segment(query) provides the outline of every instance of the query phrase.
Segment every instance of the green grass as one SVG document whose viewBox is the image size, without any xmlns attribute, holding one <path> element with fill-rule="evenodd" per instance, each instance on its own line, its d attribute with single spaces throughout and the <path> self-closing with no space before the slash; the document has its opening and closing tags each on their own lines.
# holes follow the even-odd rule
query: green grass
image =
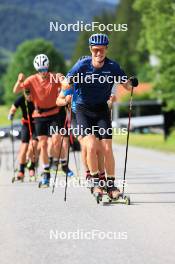
<svg viewBox="0 0 175 264">
<path fill-rule="evenodd" d="M 5 105 L 1 105 L 0 108 L 0 126 L 6 126 L 10 125 L 10 121 L 8 119 L 8 115 L 10 107 L 10 106 Z M 15 115 L 15 120 L 20 118 L 21 114 L 20 108 Z"/>
<path fill-rule="evenodd" d="M 7 118 L 9 110 L 9 107 L 4 105 L 2 106 L 0 106 L 0 126 L 3 126 L 10 125 L 10 122 Z"/>
<path fill-rule="evenodd" d="M 171 134 L 171 136 L 166 140 L 168 141 L 164 141 L 164 139 L 163 135 L 159 134 L 140 134 L 130 133 L 129 144 L 135 146 L 151 149 L 163 151 L 168 152 L 174 152 L 175 154 L 175 132 Z M 126 144 L 126 139 L 127 139 L 125 135 L 118 135 L 114 137 L 114 141 L 119 144 Z"/>
</svg>

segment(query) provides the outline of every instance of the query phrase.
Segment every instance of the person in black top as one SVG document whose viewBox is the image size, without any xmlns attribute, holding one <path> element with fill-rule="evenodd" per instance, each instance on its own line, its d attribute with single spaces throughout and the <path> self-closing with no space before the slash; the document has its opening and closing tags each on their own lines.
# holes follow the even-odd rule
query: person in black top
<svg viewBox="0 0 175 264">
<path fill-rule="evenodd" d="M 29 91 L 26 91 L 25 94 L 20 96 L 16 99 L 9 112 L 8 119 L 11 120 L 13 119 L 16 112 L 18 108 L 20 108 L 22 113 L 22 117 L 21 121 L 22 125 L 21 134 L 21 143 L 20 147 L 18 160 L 19 162 L 19 168 L 17 177 L 19 180 L 23 178 L 24 178 L 26 159 L 27 150 L 30 154 L 31 162 L 29 168 L 29 176 L 32 177 L 35 175 L 35 163 L 37 144 L 37 139 L 35 133 L 34 125 L 33 121 L 32 114 L 34 110 L 34 105 L 32 101 L 31 96 Z M 29 142 L 32 137 L 32 141 L 29 148 Z"/>
</svg>

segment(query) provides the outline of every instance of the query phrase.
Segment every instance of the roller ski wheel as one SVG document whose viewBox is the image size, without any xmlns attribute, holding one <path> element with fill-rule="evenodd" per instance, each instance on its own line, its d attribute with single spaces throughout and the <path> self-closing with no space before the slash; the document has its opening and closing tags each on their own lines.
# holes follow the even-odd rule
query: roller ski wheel
<svg viewBox="0 0 175 264">
<path fill-rule="evenodd" d="M 131 204 L 130 197 L 128 196 L 124 196 L 125 203 L 126 205 L 130 205 Z"/>
<path fill-rule="evenodd" d="M 36 182 L 37 180 L 36 176 L 32 176 L 29 178 L 29 182 Z"/>
<path fill-rule="evenodd" d="M 12 176 L 12 183 L 14 183 L 16 179 L 15 175 L 13 178 Z"/>
<path fill-rule="evenodd" d="M 101 192 L 93 192 L 93 194 L 96 200 L 97 204 L 99 204 L 102 200 L 103 194 L 102 190 Z"/>
</svg>

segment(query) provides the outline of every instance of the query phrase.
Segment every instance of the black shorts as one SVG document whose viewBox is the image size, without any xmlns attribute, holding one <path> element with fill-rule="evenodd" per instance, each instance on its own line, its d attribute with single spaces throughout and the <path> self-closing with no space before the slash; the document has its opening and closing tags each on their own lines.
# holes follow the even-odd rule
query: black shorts
<svg viewBox="0 0 175 264">
<path fill-rule="evenodd" d="M 77 123 L 81 129 L 80 131 L 80 135 L 85 136 L 90 135 L 94 135 L 100 139 L 112 139 L 112 132 L 111 115 L 110 111 L 107 105 L 108 104 L 102 104 L 91 107 L 87 105 L 77 105 L 76 110 L 76 117 Z"/>
<path fill-rule="evenodd" d="M 38 117 L 34 119 L 36 135 L 39 136 L 51 136 L 55 134 L 59 134 L 59 131 L 61 127 L 61 123 L 59 117 L 59 113 L 57 114 L 46 117 Z"/>
<path fill-rule="evenodd" d="M 65 125 L 66 116 L 66 112 L 65 107 L 61 107 L 60 111 L 59 112 L 59 119 L 60 127 L 64 127 Z"/>
<path fill-rule="evenodd" d="M 24 124 L 22 125 L 21 134 L 21 141 L 24 143 L 29 143 L 30 139 L 30 132 L 28 124 Z M 31 128 L 32 130 L 32 138 L 33 140 L 37 140 L 35 131 L 35 127 L 33 124 Z"/>
</svg>

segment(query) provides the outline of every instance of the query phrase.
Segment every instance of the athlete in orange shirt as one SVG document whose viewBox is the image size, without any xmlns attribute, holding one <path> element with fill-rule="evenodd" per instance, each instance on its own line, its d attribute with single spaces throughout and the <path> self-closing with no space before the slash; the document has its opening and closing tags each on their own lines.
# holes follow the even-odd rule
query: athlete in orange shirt
<svg viewBox="0 0 175 264">
<path fill-rule="evenodd" d="M 48 57 L 44 54 L 38 54 L 34 59 L 33 63 L 35 68 L 38 73 L 30 76 L 24 80 L 24 74 L 22 73 L 19 74 L 18 79 L 13 89 L 13 93 L 17 93 L 25 89 L 30 89 L 30 91 L 35 107 L 33 114 L 36 132 L 37 137 L 38 137 L 41 150 L 40 155 L 43 166 L 43 176 L 42 180 L 38 186 L 49 186 L 50 178 L 49 162 L 48 157 L 47 146 L 48 136 L 52 135 L 52 139 L 54 147 L 55 156 L 59 157 L 60 143 L 60 136 L 58 133 L 51 135 L 51 132 L 55 131 L 59 131 L 60 127 L 59 116 L 59 109 L 56 104 L 56 100 L 61 88 L 61 83 L 57 77 L 56 79 L 56 74 L 53 74 L 48 71 L 49 67 L 49 61 Z M 61 78 L 61 74 L 58 74 L 59 75 Z"/>
</svg>

